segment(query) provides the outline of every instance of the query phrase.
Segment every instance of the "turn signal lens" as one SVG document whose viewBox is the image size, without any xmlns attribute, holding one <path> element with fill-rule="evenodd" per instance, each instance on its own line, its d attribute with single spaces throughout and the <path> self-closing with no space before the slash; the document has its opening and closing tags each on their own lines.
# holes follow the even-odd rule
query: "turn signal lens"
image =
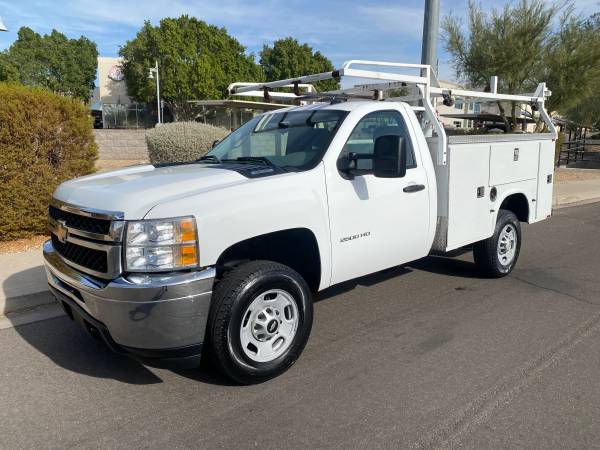
<svg viewBox="0 0 600 450">
<path fill-rule="evenodd" d="M 193 266 L 198 264 L 198 254 L 196 245 L 188 245 L 184 246 L 179 246 L 179 257 L 181 266 Z"/>
</svg>

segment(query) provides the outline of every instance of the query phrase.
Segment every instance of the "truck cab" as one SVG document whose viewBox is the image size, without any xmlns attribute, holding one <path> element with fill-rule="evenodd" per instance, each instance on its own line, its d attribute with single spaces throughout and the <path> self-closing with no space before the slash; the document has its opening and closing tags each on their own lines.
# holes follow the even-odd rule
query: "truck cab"
<svg viewBox="0 0 600 450">
<path fill-rule="evenodd" d="M 481 137 L 464 142 L 447 136 L 437 120 L 430 99 L 435 90 L 428 76 L 405 78 L 423 90 L 422 107 L 399 101 L 380 101 L 328 93 L 304 106 L 288 107 L 255 117 L 220 142 L 200 160 L 178 164 L 138 166 L 67 181 L 56 189 L 48 212 L 52 239 L 43 246 L 50 289 L 72 317 L 115 350 L 156 366 L 197 366 L 203 352 L 228 376 L 241 383 L 257 383 L 281 374 L 297 360 L 308 339 L 312 324 L 312 293 L 351 279 L 421 258 L 433 251 L 445 252 L 472 244 L 476 263 L 490 276 L 506 276 L 515 266 L 521 246 L 520 222 L 535 222 L 550 216 L 554 130 L 533 136 Z M 321 76 L 340 77 L 340 71 L 291 80 L 235 88 L 256 95 L 256 91 L 310 81 Z M 343 67 L 347 75 L 365 76 L 364 70 L 352 69 L 352 61 Z M 533 99 L 543 108 L 544 92 Z"/>
</svg>

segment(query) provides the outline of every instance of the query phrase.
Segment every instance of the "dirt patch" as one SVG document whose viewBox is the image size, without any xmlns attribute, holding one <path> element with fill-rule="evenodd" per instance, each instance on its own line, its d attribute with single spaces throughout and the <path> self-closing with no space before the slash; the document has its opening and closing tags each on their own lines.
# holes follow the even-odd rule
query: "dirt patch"
<svg viewBox="0 0 600 450">
<path fill-rule="evenodd" d="M 556 169 L 555 172 L 555 183 L 561 183 L 573 181 L 578 181 L 596 179 L 600 179 L 600 170 L 596 169 Z"/>
<path fill-rule="evenodd" d="M 42 244 L 50 238 L 46 235 L 37 235 L 27 238 L 20 239 L 9 241 L 0 241 L 0 254 L 13 253 L 19 253 L 24 252 L 42 247 Z"/>
</svg>

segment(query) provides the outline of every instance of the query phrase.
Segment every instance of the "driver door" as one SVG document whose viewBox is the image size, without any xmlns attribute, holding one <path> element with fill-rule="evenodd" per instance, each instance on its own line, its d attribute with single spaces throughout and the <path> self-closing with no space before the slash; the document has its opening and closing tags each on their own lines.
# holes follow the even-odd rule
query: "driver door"
<svg viewBox="0 0 600 450">
<path fill-rule="evenodd" d="M 332 274 L 331 285 L 421 258 L 429 252 L 427 245 L 429 221 L 429 191 L 425 171 L 420 159 L 420 154 L 416 154 L 404 117 L 399 110 L 386 110 L 368 113 L 359 121 L 347 140 L 340 156 L 349 152 L 373 154 L 375 139 L 384 135 L 400 135 L 407 141 L 407 174 L 401 178 L 376 178 L 372 172 L 372 160 L 359 158 L 357 168 L 352 177 L 337 171 L 329 172 L 327 182 L 332 248 Z"/>
</svg>

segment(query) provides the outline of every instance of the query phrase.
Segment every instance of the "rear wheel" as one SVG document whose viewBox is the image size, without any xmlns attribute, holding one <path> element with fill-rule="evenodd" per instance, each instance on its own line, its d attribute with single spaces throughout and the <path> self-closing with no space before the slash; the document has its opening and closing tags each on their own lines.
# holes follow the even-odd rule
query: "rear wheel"
<svg viewBox="0 0 600 450">
<path fill-rule="evenodd" d="M 225 274 L 216 286 L 213 295 L 207 335 L 216 365 L 225 375 L 243 384 L 250 384 L 265 381 L 286 371 L 299 357 L 308 339 L 312 325 L 312 302 L 310 290 L 300 275 L 290 268 L 281 264 L 267 261 L 255 261 L 244 264 Z"/>
<path fill-rule="evenodd" d="M 488 276 L 497 278 L 505 276 L 511 272 L 515 266 L 520 252 L 521 240 L 521 230 L 519 220 L 513 212 L 506 210 L 500 210 L 497 221 L 494 234 L 490 238 L 476 243 L 473 249 L 474 259 L 477 266 Z"/>
</svg>

